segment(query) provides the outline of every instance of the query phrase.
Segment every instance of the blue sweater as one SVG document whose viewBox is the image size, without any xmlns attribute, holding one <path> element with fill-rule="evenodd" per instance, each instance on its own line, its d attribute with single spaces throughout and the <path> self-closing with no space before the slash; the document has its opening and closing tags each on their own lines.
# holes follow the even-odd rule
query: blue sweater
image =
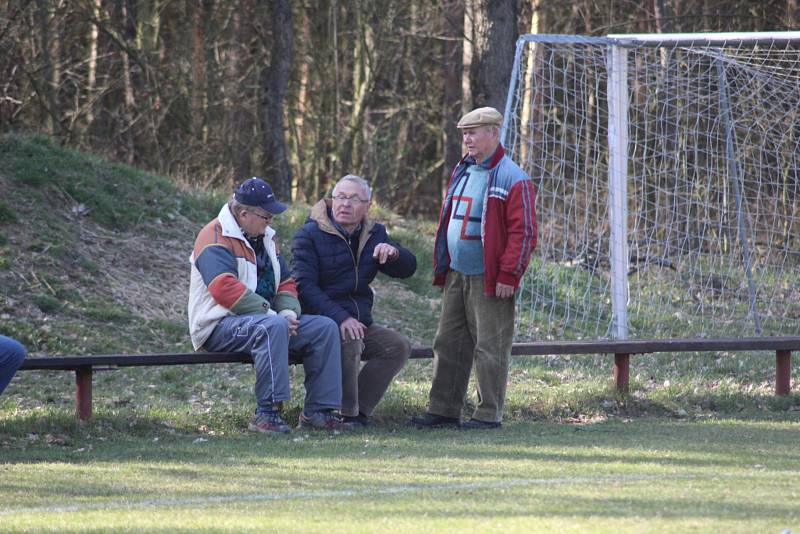
<svg viewBox="0 0 800 534">
<path fill-rule="evenodd" d="M 303 312 L 331 317 L 338 325 L 351 316 L 369 327 L 372 323 L 373 292 L 369 286 L 379 271 L 391 277 L 404 278 L 413 275 L 416 269 L 416 258 L 411 252 L 390 239 L 384 226 L 365 218 L 362 222 L 357 248 L 351 247 L 346 238 L 334 227 L 330 213 L 329 200 L 322 200 L 313 207 L 309 219 L 295 234 L 292 245 L 292 257 L 293 275 L 297 282 L 299 296 Z M 382 265 L 372 256 L 373 250 L 380 243 L 389 243 L 400 251 L 399 257 Z"/>
</svg>

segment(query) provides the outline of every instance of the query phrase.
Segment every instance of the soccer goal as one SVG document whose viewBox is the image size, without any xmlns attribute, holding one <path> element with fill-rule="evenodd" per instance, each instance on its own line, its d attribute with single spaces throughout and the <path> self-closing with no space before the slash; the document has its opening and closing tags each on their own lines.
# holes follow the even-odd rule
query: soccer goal
<svg viewBox="0 0 800 534">
<path fill-rule="evenodd" d="M 504 115 L 503 142 L 511 156 L 531 175 L 538 189 L 539 244 L 518 295 L 518 341 L 554 339 L 793 335 L 800 333 L 800 32 L 772 33 L 618 35 L 601 38 L 549 35 L 524 35 L 518 40 L 512 79 Z"/>
</svg>

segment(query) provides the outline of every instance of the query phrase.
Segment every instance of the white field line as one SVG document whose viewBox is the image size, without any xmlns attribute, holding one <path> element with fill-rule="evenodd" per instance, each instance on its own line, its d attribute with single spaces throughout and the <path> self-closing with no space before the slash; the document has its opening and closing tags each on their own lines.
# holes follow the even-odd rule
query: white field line
<svg viewBox="0 0 800 534">
<path fill-rule="evenodd" d="M 554 478 L 517 479 L 482 482 L 422 485 L 401 485 L 376 488 L 282 492 L 255 494 L 238 494 L 196 497 L 136 500 L 137 501 L 112 501 L 100 503 L 81 503 L 0 510 L 0 516 L 45 513 L 62 513 L 92 511 L 119 511 L 157 508 L 186 507 L 224 504 L 302 499 L 322 499 L 346 497 L 378 495 L 402 495 L 417 492 L 447 492 L 461 490 L 503 489 L 517 487 L 583 484 L 624 483 L 658 479 L 697 478 L 693 476 L 636 475 L 625 476 L 614 476 Z"/>
</svg>

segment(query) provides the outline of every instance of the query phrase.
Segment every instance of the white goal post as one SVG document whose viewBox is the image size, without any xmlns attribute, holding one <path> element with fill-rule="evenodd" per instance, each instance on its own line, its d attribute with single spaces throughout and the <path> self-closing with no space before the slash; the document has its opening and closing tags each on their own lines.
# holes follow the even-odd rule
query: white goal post
<svg viewBox="0 0 800 534">
<path fill-rule="evenodd" d="M 537 186 L 538 247 L 517 297 L 517 340 L 786 335 L 800 335 L 800 32 L 628 35 L 593 37 L 554 35 L 526 35 L 519 38 L 505 110 L 502 140 L 510 156 L 528 172 Z"/>
</svg>

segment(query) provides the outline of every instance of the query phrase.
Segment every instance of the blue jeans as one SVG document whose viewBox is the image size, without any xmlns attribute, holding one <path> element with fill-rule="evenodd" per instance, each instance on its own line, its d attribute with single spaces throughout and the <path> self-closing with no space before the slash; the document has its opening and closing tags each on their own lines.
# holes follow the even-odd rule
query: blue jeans
<svg viewBox="0 0 800 534">
<path fill-rule="evenodd" d="M 273 404 L 290 399 L 288 350 L 302 354 L 302 364 L 304 368 L 306 394 L 303 411 L 308 415 L 320 410 L 340 408 L 342 395 L 341 382 L 341 364 L 339 330 L 335 322 L 325 316 L 301 315 L 297 334 L 289 337 L 287 320 L 279 316 L 256 315 L 252 316 L 231 316 L 223 318 L 203 345 L 204 350 L 215 352 L 245 352 L 252 355 L 256 372 L 255 393 L 258 406 L 263 409 L 270 408 Z"/>
<path fill-rule="evenodd" d="M 26 356 L 26 350 L 20 343 L 13 339 L 0 335 L 0 393 L 2 393 L 8 385 L 17 370 L 21 365 Z"/>
</svg>

